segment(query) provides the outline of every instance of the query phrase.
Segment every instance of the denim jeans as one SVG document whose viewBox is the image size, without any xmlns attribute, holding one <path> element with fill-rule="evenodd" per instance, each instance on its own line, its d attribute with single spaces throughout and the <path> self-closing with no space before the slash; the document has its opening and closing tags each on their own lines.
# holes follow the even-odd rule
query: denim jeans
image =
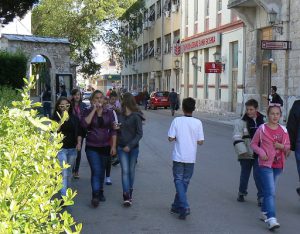
<svg viewBox="0 0 300 234">
<path fill-rule="evenodd" d="M 240 178 L 239 193 L 241 195 L 246 195 L 248 194 L 247 190 L 248 188 L 248 184 L 252 168 L 253 168 L 253 176 L 256 186 L 258 192 L 257 193 L 257 199 L 261 199 L 263 196 L 262 187 L 258 162 L 258 158 L 257 158 L 253 160 L 249 159 L 244 159 L 240 160 L 241 170 Z"/>
<path fill-rule="evenodd" d="M 172 203 L 172 208 L 175 209 L 180 210 L 189 208 L 189 206 L 186 193 L 187 193 L 189 182 L 192 176 L 194 168 L 194 163 L 185 163 L 177 162 L 173 161 L 173 175 L 176 192 L 173 204 Z"/>
<path fill-rule="evenodd" d="M 63 183 L 63 187 L 61 190 L 61 195 L 63 196 L 67 195 L 66 194 L 67 189 L 70 187 L 70 182 L 72 174 L 72 169 L 76 159 L 77 152 L 75 148 L 68 149 L 62 148 L 58 153 L 58 159 L 62 168 L 63 164 L 64 163 L 70 165 L 67 169 L 63 169 L 62 171 Z"/>
<path fill-rule="evenodd" d="M 79 171 L 80 164 L 81 160 L 81 152 L 82 148 L 80 151 L 77 151 L 77 155 L 75 163 L 73 169 L 73 173 L 78 173 Z M 82 147 L 83 143 L 84 137 L 83 139 L 82 137 L 81 145 Z"/>
<path fill-rule="evenodd" d="M 122 174 L 122 181 L 123 193 L 127 193 L 130 192 L 130 189 L 133 189 L 134 180 L 135 174 L 135 170 L 136 162 L 138 157 L 139 151 L 139 147 L 134 148 L 129 151 L 128 153 L 123 151 L 123 147 L 118 147 L 118 155 L 120 162 Z"/>
<path fill-rule="evenodd" d="M 92 192 L 95 193 L 99 193 L 102 189 L 103 191 L 104 178 L 105 168 L 106 162 L 109 156 L 109 155 L 102 154 L 94 150 L 86 148 L 86 154 L 91 171 L 91 180 Z"/>
<path fill-rule="evenodd" d="M 262 212 L 266 212 L 267 218 L 276 217 L 275 206 L 275 196 L 276 182 L 278 178 L 282 171 L 282 169 L 275 168 L 261 167 L 260 168 L 260 172 L 262 185 L 263 191 L 263 197 Z"/>
<path fill-rule="evenodd" d="M 296 164 L 298 173 L 299 180 L 300 182 L 300 127 L 298 130 L 298 134 L 296 142 L 295 151 Z"/>
</svg>

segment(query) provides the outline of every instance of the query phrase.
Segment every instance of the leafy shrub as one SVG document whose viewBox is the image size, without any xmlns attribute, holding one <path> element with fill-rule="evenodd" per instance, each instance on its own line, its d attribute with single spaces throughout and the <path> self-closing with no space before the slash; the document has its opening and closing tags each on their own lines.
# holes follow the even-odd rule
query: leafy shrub
<svg viewBox="0 0 300 234">
<path fill-rule="evenodd" d="M 29 91 L 33 85 L 32 79 L 29 83 L 25 81 L 26 85 L 22 92 L 22 100 L 13 102 L 13 108 L 3 107 L 0 113 L 0 218 L 0 233 L 80 233 L 81 229 L 81 224 L 76 225 L 74 220 L 68 212 L 63 210 L 61 200 L 55 197 L 59 192 L 62 186 L 61 168 L 57 159 L 57 154 L 62 145 L 61 142 L 62 136 L 56 132 L 60 125 L 45 118 L 38 118 L 37 111 L 32 108 L 39 104 L 32 104 L 29 97 Z M 68 189 L 67 194 L 63 199 L 64 205 L 68 206 L 73 204 L 73 199 L 76 193 Z"/>
<path fill-rule="evenodd" d="M 13 88 L 17 88 L 21 89 L 22 88 L 24 84 L 23 79 L 26 75 L 27 67 L 27 62 L 28 58 L 21 52 L 12 53 L 5 51 L 0 51 L 0 85 L 3 86 L 3 85 L 12 86 Z"/>
<path fill-rule="evenodd" d="M 7 86 L 0 86 L 0 111 L 4 106 L 9 107 L 13 106 L 12 105 L 12 100 L 19 101 L 21 100 L 21 96 L 19 92 L 17 90 Z"/>
</svg>

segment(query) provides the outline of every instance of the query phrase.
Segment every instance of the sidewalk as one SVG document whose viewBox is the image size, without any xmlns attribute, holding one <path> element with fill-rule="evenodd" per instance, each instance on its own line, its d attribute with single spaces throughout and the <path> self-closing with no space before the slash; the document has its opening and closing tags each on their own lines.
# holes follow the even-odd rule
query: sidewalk
<svg viewBox="0 0 300 234">
<path fill-rule="evenodd" d="M 229 126 L 233 126 L 236 120 L 242 118 L 238 114 L 230 112 L 217 113 L 213 112 L 201 111 L 194 111 L 193 114 L 193 116 L 199 119 L 212 122 L 216 122 L 224 124 Z M 176 110 L 175 116 L 182 115 L 183 115 L 183 113 L 181 109 L 177 111 Z M 161 111 L 163 111 L 171 114 L 171 113 L 170 109 L 161 109 Z"/>
</svg>

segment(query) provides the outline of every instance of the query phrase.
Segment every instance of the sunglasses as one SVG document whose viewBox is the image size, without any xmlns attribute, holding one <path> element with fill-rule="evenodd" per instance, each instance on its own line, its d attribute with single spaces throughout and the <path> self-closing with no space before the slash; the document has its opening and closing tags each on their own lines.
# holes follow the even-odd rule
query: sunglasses
<svg viewBox="0 0 300 234">
<path fill-rule="evenodd" d="M 70 104 L 63 104 L 59 105 L 59 108 L 69 108 L 70 106 Z"/>
<path fill-rule="evenodd" d="M 270 102 L 269 107 L 273 107 L 276 106 L 277 107 L 281 107 L 281 104 L 277 103 L 271 103 Z"/>
</svg>

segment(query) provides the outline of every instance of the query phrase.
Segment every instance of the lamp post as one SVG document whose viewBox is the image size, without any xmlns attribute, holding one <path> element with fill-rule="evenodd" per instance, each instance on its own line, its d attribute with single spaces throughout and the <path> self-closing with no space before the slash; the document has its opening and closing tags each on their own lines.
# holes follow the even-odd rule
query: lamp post
<svg viewBox="0 0 300 234">
<path fill-rule="evenodd" d="M 201 66 L 198 66 L 198 57 L 196 56 L 194 56 L 191 58 L 192 64 L 194 67 L 194 80 L 193 84 L 194 83 L 193 92 L 193 96 L 196 100 L 197 96 L 197 91 L 198 75 L 198 69 L 201 73 Z"/>
<path fill-rule="evenodd" d="M 220 81 L 220 74 L 218 73 L 216 73 L 216 98 L 217 100 L 221 99 Z M 214 58 L 214 59 L 216 63 L 220 63 L 221 61 L 221 56 L 220 52 L 217 51 L 213 54 Z"/>
<path fill-rule="evenodd" d="M 280 22 L 277 21 L 277 17 L 278 13 L 272 8 L 272 9 L 269 13 L 268 11 L 268 16 L 269 24 L 273 26 L 271 27 L 274 28 L 276 32 L 280 34 L 281 36 L 283 33 L 283 23 L 282 21 Z"/>
<path fill-rule="evenodd" d="M 174 63 L 175 63 L 175 67 L 176 79 L 176 85 L 175 83 L 176 87 L 176 92 L 179 92 L 179 78 L 180 66 L 180 62 L 177 58 Z"/>
</svg>

